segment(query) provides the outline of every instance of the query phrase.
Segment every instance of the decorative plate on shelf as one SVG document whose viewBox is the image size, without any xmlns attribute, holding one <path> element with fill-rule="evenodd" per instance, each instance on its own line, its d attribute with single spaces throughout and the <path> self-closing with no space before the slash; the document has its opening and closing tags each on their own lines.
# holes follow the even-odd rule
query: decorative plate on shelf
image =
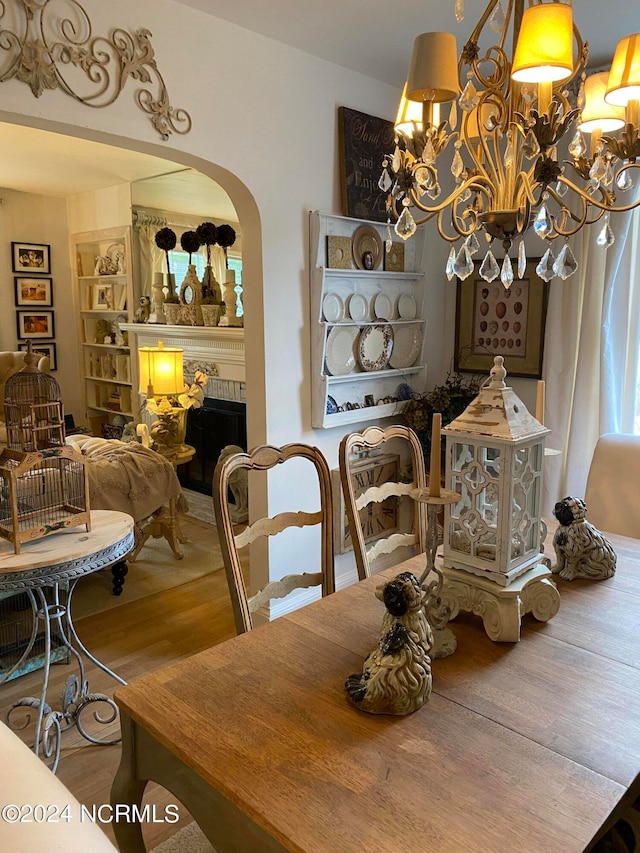
<svg viewBox="0 0 640 853">
<path fill-rule="evenodd" d="M 361 332 L 358 348 L 358 360 L 363 370 L 368 371 L 382 370 L 388 364 L 394 345 L 394 332 L 389 324 L 368 326 Z"/>
<path fill-rule="evenodd" d="M 332 396 L 328 395 L 326 401 L 326 414 L 334 414 L 338 412 L 338 406 L 335 400 Z"/>
<path fill-rule="evenodd" d="M 337 293 L 329 292 L 325 294 L 322 303 L 322 308 L 323 314 L 327 322 L 333 323 L 338 322 L 344 318 L 344 304 L 342 299 Z"/>
<path fill-rule="evenodd" d="M 348 304 L 348 309 L 349 315 L 353 321 L 358 323 L 367 321 L 369 317 L 369 303 L 365 296 L 359 293 L 355 293 L 350 296 Z"/>
<path fill-rule="evenodd" d="M 414 296 L 410 293 L 403 293 L 399 296 L 397 309 L 400 319 L 410 320 L 415 318 L 417 311 L 417 305 Z"/>
<path fill-rule="evenodd" d="M 328 334 L 326 346 L 326 364 L 328 373 L 335 376 L 349 374 L 356 365 L 357 341 L 360 333 L 359 329 L 352 326 L 334 326 Z"/>
<path fill-rule="evenodd" d="M 421 324 L 398 325 L 394 331 L 394 341 L 393 350 L 389 359 L 389 364 L 392 369 L 403 369 L 412 366 L 422 351 L 423 331 Z"/>
<path fill-rule="evenodd" d="M 392 320 L 394 316 L 394 307 L 392 298 L 387 293 L 379 293 L 376 297 L 374 303 L 374 311 L 376 318 L 383 320 Z"/>
<path fill-rule="evenodd" d="M 379 268 L 383 259 L 383 243 L 382 238 L 376 229 L 370 225 L 362 225 L 357 228 L 353 235 L 352 248 L 354 261 L 358 269 L 363 269 L 374 270 Z"/>
</svg>

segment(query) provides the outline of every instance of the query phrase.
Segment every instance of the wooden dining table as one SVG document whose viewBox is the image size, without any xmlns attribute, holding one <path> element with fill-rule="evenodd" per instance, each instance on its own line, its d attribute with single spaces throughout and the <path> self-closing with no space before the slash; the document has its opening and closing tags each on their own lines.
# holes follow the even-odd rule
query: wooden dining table
<svg viewBox="0 0 640 853">
<path fill-rule="evenodd" d="M 616 575 L 606 581 L 557 581 L 562 601 L 558 614 L 543 624 L 526 615 L 519 643 L 495 643 L 488 638 L 478 616 L 462 615 L 450 624 L 458 640 L 455 654 L 432 662 L 433 690 L 429 703 L 406 717 L 372 715 L 359 711 L 346 700 L 344 678 L 361 670 L 364 659 L 376 644 L 385 607 L 375 596 L 376 585 L 401 571 L 422 572 L 424 554 L 188 659 L 148 675 L 115 691 L 122 719 L 122 762 L 113 786 L 112 802 L 139 803 L 147 779 L 159 782 L 183 802 L 218 852 L 296 851 L 300 853 L 410 853 L 420 851 L 443 853 L 569 853 L 587 850 L 614 822 L 622 808 L 638 796 L 640 781 L 640 540 L 609 536 L 619 557 Z M 133 822 L 113 825 L 122 853 L 144 851 L 140 826 Z"/>
</svg>

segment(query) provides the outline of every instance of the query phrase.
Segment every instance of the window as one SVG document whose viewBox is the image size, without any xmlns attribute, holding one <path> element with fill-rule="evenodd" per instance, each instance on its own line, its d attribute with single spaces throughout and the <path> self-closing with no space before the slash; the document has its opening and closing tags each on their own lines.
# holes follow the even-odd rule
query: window
<svg viewBox="0 0 640 853">
<path fill-rule="evenodd" d="M 173 250 L 169 252 L 170 266 L 175 276 L 176 287 L 178 291 L 186 275 L 189 263 L 189 253 L 179 250 Z M 205 261 L 204 257 L 199 253 L 195 253 L 192 257 L 192 261 L 196 268 L 197 275 L 201 280 L 204 273 Z"/>
</svg>

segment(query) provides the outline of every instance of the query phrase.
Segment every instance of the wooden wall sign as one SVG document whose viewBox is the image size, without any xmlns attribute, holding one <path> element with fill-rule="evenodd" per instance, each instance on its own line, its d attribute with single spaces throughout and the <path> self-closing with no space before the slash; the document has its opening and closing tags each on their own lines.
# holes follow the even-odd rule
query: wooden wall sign
<svg viewBox="0 0 640 853">
<path fill-rule="evenodd" d="M 387 217 L 385 205 L 386 195 L 377 185 L 382 169 L 383 154 L 392 154 L 394 147 L 394 133 L 393 122 L 375 117 L 344 107 L 338 107 L 342 202 L 343 214 L 350 217 L 376 221 L 386 221 Z"/>
</svg>

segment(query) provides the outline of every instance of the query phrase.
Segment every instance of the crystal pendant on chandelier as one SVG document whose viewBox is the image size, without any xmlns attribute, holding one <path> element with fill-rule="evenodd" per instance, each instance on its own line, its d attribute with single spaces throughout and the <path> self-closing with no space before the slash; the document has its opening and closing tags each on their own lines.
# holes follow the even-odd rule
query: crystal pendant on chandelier
<svg viewBox="0 0 640 853">
<path fill-rule="evenodd" d="M 433 165 L 435 162 L 436 156 L 434 147 L 431 138 L 428 138 L 423 149 L 421 160 L 427 165 Z"/>
<path fill-rule="evenodd" d="M 589 177 L 592 185 L 597 188 L 602 183 L 605 181 L 607 173 L 607 166 L 606 162 L 602 156 L 598 155 L 595 158 L 589 172 Z"/>
<path fill-rule="evenodd" d="M 385 241 L 385 246 L 387 253 L 391 251 L 393 243 L 391 229 L 390 220 L 388 219 L 386 224 Z"/>
<path fill-rule="evenodd" d="M 568 149 L 571 156 L 575 159 L 577 159 L 587 153 L 587 147 L 583 136 L 581 132 L 577 131 L 575 135 L 569 144 Z"/>
<path fill-rule="evenodd" d="M 545 204 L 542 204 L 534 220 L 533 225 L 534 231 L 539 237 L 544 238 L 550 234 L 553 228 L 553 225 Z"/>
<path fill-rule="evenodd" d="M 565 196 L 568 191 L 568 185 L 560 181 L 558 181 L 555 186 L 555 191 L 557 195 L 561 198 Z"/>
<path fill-rule="evenodd" d="M 621 191 L 627 191 L 634 187 L 634 181 L 632 176 L 628 170 L 622 170 L 618 175 L 616 179 L 616 183 L 618 187 Z"/>
<path fill-rule="evenodd" d="M 475 232 L 473 232 L 465 239 L 465 244 L 470 255 L 472 256 L 479 250 L 480 246 Z"/>
<path fill-rule="evenodd" d="M 474 267 L 471 257 L 465 245 L 463 244 L 456 257 L 454 264 L 454 273 L 462 280 L 466 279 L 473 271 Z"/>
<path fill-rule="evenodd" d="M 537 138 L 530 128 L 525 138 L 522 149 L 525 156 L 529 159 L 537 157 L 540 152 L 540 147 Z"/>
<path fill-rule="evenodd" d="M 507 168 L 509 168 L 513 165 L 514 157 L 514 153 L 512 137 L 510 132 L 508 135 L 508 142 L 505 150 L 504 159 L 504 163 Z"/>
<path fill-rule="evenodd" d="M 386 193 L 392 188 L 393 182 L 385 163 L 385 166 L 381 174 L 378 182 L 378 186 L 380 190 Z"/>
<path fill-rule="evenodd" d="M 555 259 L 551 249 L 547 249 L 547 250 L 536 267 L 536 274 L 546 282 L 548 282 L 555 276 L 554 267 Z"/>
<path fill-rule="evenodd" d="M 488 250 L 482 263 L 479 270 L 479 273 L 482 279 L 489 283 L 491 282 L 500 275 L 500 269 L 491 250 Z"/>
<path fill-rule="evenodd" d="M 398 146 L 396 145 L 392 158 L 392 164 L 391 162 L 393 173 L 397 174 L 400 170 L 402 162 L 402 158 L 400 150 Z"/>
<path fill-rule="evenodd" d="M 455 0 L 454 10 L 456 19 L 458 23 L 462 22 L 464 18 L 464 0 Z"/>
<path fill-rule="evenodd" d="M 508 255 L 506 255 L 504 259 L 500 275 L 501 281 L 505 289 L 508 290 L 511 286 L 514 280 L 512 264 Z"/>
<path fill-rule="evenodd" d="M 575 273 L 578 268 L 578 264 L 568 243 L 565 243 L 553 265 L 553 272 L 562 279 L 565 280 Z"/>
<path fill-rule="evenodd" d="M 500 1 L 498 3 L 490 17 L 488 22 L 490 27 L 495 33 L 500 34 L 504 28 L 505 22 L 505 14 Z"/>
<path fill-rule="evenodd" d="M 521 240 L 519 244 L 518 251 L 518 258 L 517 271 L 519 279 L 523 279 L 525 275 L 526 271 L 526 266 L 527 262 L 525 249 L 524 240 Z"/>
<path fill-rule="evenodd" d="M 451 104 L 448 121 L 450 130 L 453 131 L 456 129 L 458 120 L 457 111 L 456 101 L 454 99 Z"/>
<path fill-rule="evenodd" d="M 459 150 L 461 143 L 457 142 L 455 147 L 455 151 L 451 166 L 451 173 L 455 178 L 459 178 L 464 170 L 464 164 Z"/>
<path fill-rule="evenodd" d="M 474 109 L 478 102 L 479 96 L 476 89 L 471 80 L 468 80 L 458 100 L 459 105 L 462 110 L 466 112 L 470 112 Z"/>
<path fill-rule="evenodd" d="M 454 278 L 455 274 L 455 268 L 456 252 L 455 247 L 456 246 L 452 245 L 450 251 L 447 262 L 445 270 L 447 278 L 450 282 Z"/>
<path fill-rule="evenodd" d="M 609 224 L 609 216 L 607 213 L 605 216 L 603 225 L 596 239 L 596 244 L 601 247 L 607 249 L 615 242 L 615 236 Z"/>
<path fill-rule="evenodd" d="M 404 240 L 408 239 L 417 231 L 417 226 L 413 217 L 410 212 L 408 207 L 404 205 L 403 210 L 394 227 L 396 234 Z"/>
</svg>

